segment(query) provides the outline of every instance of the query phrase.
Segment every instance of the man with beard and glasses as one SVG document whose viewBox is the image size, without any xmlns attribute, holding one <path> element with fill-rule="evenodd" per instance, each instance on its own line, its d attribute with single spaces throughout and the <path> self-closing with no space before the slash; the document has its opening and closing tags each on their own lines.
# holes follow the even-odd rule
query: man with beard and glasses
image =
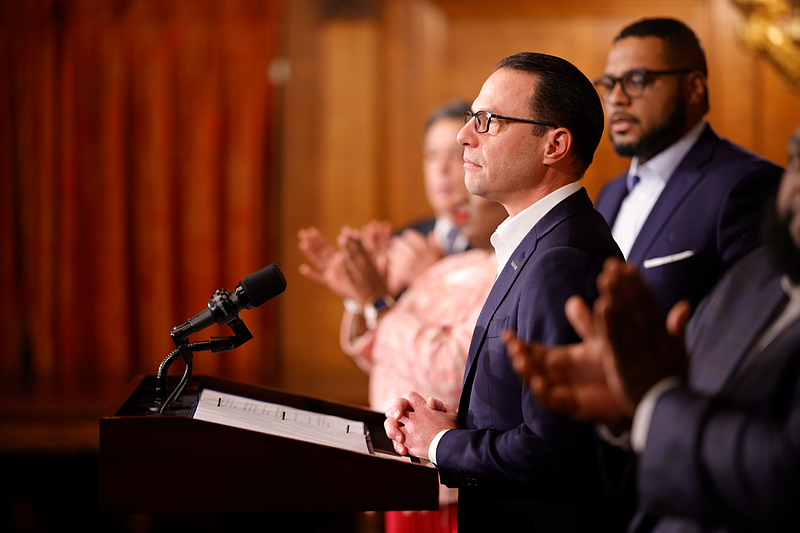
<svg viewBox="0 0 800 533">
<path fill-rule="evenodd" d="M 779 167 L 717 136 L 704 118 L 709 109 L 706 61 L 702 46 L 694 32 L 680 21 L 669 19 L 645 19 L 626 27 L 615 39 L 608 56 L 605 73 L 594 82 L 603 99 L 611 143 L 619 155 L 632 158 L 629 170 L 608 184 L 598 196 L 595 207 L 606 218 L 626 259 L 639 268 L 642 276 L 667 309 L 685 297 L 695 306 L 730 265 L 759 245 L 758 225 L 765 200 L 777 185 L 781 171 Z"/>
<path fill-rule="evenodd" d="M 581 298 L 572 298 L 565 307 L 568 319 L 583 340 L 578 344 L 549 348 L 542 345 L 524 344 L 508 334 L 506 340 L 512 361 L 541 402 L 553 410 L 583 420 L 632 424 L 631 443 L 637 457 L 637 500 L 639 510 L 628 531 L 714 531 L 800 531 L 800 385 L 800 125 L 789 140 L 789 161 L 775 200 L 769 201 L 764 233 L 765 246 L 748 254 L 730 269 L 695 312 L 683 333 L 689 306 L 684 300 L 671 309 L 665 324 L 658 303 L 632 265 L 609 259 L 597 281 L 600 294 L 591 311 Z"/>
</svg>

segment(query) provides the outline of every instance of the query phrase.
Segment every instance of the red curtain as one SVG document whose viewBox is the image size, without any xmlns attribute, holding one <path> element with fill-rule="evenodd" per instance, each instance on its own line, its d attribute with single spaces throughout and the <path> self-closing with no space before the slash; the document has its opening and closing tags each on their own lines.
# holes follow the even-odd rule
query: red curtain
<svg viewBox="0 0 800 533">
<path fill-rule="evenodd" d="M 233 289 L 241 278 L 276 260 L 275 89 L 268 77 L 269 66 L 279 52 L 282 0 L 29 0 L 0 3 L 0 273 L 6 292 L 0 307 L 0 370 L 4 387 L 22 393 L 45 391 L 63 397 L 117 388 L 137 373 L 155 374 L 161 361 L 173 348 L 169 330 L 204 308 L 216 288 Z M 241 314 L 255 339 L 233 351 L 219 354 L 197 353 L 194 372 L 269 384 L 275 375 L 275 309 L 268 304 Z M 191 340 L 231 334 L 224 326 L 213 326 Z"/>
</svg>

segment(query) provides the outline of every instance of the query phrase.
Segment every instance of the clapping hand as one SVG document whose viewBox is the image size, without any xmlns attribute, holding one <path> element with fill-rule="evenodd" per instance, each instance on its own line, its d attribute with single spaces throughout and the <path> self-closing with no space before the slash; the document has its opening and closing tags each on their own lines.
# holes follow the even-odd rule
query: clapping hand
<svg viewBox="0 0 800 533">
<path fill-rule="evenodd" d="M 565 304 L 566 317 L 582 341 L 573 345 L 549 347 L 538 343 L 524 343 L 511 333 L 506 333 L 504 339 L 514 367 L 546 407 L 579 420 L 609 423 L 615 425 L 628 423 L 645 392 L 663 378 L 673 376 L 685 377 L 687 373 L 687 358 L 683 343 L 683 332 L 690 309 L 688 302 L 678 302 L 668 314 L 666 325 L 658 302 L 634 267 L 618 259 L 608 259 L 597 281 L 599 296 L 591 310 L 581 298 L 574 296 Z"/>
</svg>

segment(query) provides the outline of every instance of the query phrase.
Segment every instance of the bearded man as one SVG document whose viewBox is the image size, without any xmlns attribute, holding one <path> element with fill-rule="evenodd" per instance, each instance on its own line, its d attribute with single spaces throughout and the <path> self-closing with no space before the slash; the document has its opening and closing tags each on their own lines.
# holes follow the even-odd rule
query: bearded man
<svg viewBox="0 0 800 533">
<path fill-rule="evenodd" d="M 637 267 L 666 310 L 682 299 L 688 299 L 694 308 L 729 267 L 759 245 L 759 226 L 765 201 L 777 186 L 781 173 L 780 167 L 718 136 L 704 118 L 709 109 L 707 81 L 708 71 L 702 45 L 692 30 L 676 19 L 643 19 L 627 27 L 616 37 L 608 56 L 605 73 L 593 82 L 603 98 L 610 139 L 618 155 L 632 158 L 629 170 L 609 183 L 598 196 L 595 207 L 606 219 L 627 261 Z"/>
</svg>

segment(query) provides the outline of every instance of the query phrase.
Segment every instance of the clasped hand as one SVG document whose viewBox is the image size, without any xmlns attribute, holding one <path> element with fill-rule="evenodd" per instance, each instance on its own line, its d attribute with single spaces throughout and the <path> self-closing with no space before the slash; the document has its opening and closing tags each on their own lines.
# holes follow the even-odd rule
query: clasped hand
<svg viewBox="0 0 800 533">
<path fill-rule="evenodd" d="M 392 440 L 395 451 L 401 455 L 408 455 L 428 459 L 428 451 L 430 444 L 439 432 L 450 429 L 456 429 L 458 425 L 455 410 L 452 405 L 441 400 L 430 397 L 426 400 L 416 392 L 410 392 L 402 395 L 386 412 L 386 418 L 384 425 L 387 436 Z"/>
</svg>

